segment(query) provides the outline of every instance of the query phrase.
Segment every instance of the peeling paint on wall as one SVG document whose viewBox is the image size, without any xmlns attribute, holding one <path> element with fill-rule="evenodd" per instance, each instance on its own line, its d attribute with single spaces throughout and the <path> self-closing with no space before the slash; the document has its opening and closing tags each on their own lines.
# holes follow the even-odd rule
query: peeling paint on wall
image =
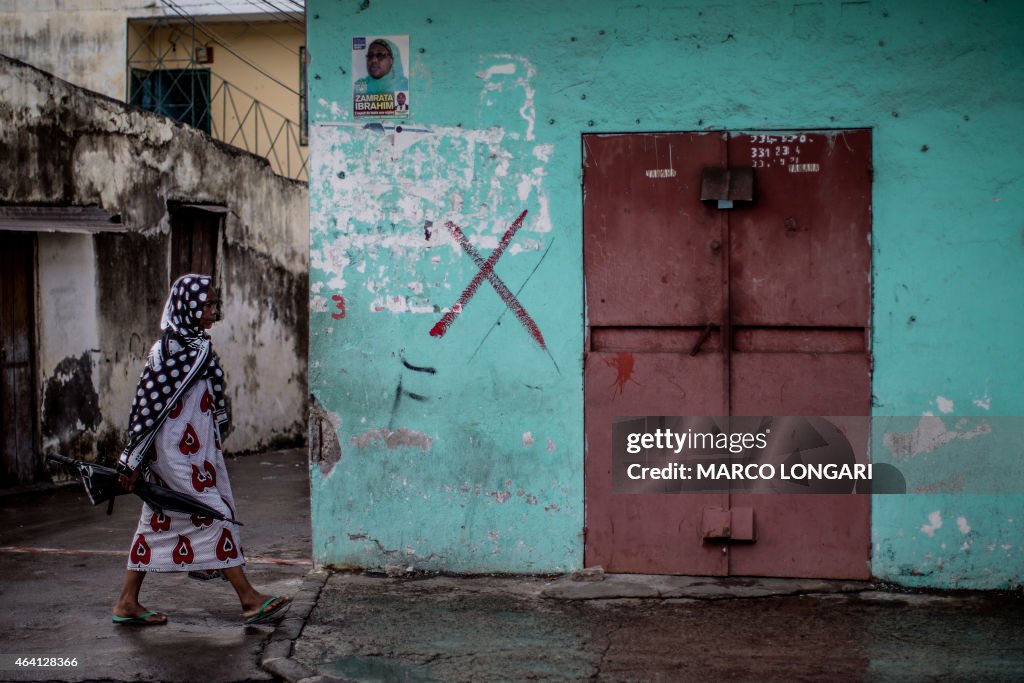
<svg viewBox="0 0 1024 683">
<path fill-rule="evenodd" d="M 457 129 L 394 133 L 395 143 L 380 135 L 357 128 L 337 127 L 323 130 L 313 155 L 330 185 L 310 223 L 314 242 L 310 255 L 312 268 L 322 271 L 326 287 L 349 300 L 363 300 L 371 312 L 435 313 L 451 305 L 449 270 L 463 257 L 456 238 L 442 230 L 425 235 L 423 224 L 450 223 L 462 226 L 474 248 L 497 248 L 497 235 L 509 226 L 496 222 L 492 207 L 525 205 L 536 207 L 523 231 L 534 235 L 509 246 L 509 255 L 539 252 L 545 243 L 538 237 L 552 229 L 543 186 L 544 166 L 531 167 L 508 146 L 513 143 L 502 130 L 472 131 Z M 368 296 L 349 293 L 347 268 L 357 268 Z M 509 181 L 483 184 L 476 181 L 481 174 L 508 177 Z M 542 145 L 534 147 L 528 158 L 542 158 L 551 151 Z M 404 263 L 403 270 L 395 270 L 394 263 Z M 338 178 L 337 170 L 344 169 L 344 178 Z"/>
<path fill-rule="evenodd" d="M 484 88 L 480 95 L 481 105 L 487 108 L 503 105 L 500 95 L 510 99 L 514 102 L 521 97 L 521 105 L 518 111 L 526 127 L 523 136 L 526 141 L 532 141 L 535 137 L 534 132 L 536 123 L 535 92 L 533 85 L 537 73 L 530 60 L 522 56 L 510 54 L 486 55 L 483 60 L 491 63 L 487 68 L 477 72 L 477 77 L 484 81 Z M 521 94 L 515 91 L 522 90 Z"/>
<path fill-rule="evenodd" d="M 497 235 L 507 231 L 499 207 L 526 207 L 532 218 L 523 231 L 533 235 L 510 246 L 509 255 L 541 251 L 545 245 L 542 236 L 552 230 L 548 196 L 542 184 L 553 146 L 534 143 L 533 82 L 536 72 L 526 59 L 506 55 L 482 57 L 485 67 L 477 74 L 484 82 L 480 97 L 487 107 L 520 111 L 525 126 L 519 130 L 497 127 L 481 130 L 452 127 L 413 128 L 398 126 L 344 124 L 319 128 L 311 155 L 328 184 L 318 196 L 312 222 L 311 267 L 322 271 L 326 286 L 348 300 L 363 299 L 371 312 L 432 313 L 451 309 L 449 271 L 463 257 L 456 236 L 428 229 L 430 225 L 451 223 L 464 229 L 473 248 L 498 248 Z M 369 297 L 348 293 L 348 267 L 356 268 Z M 399 271 L 392 266 L 400 261 L 405 267 Z"/>
<path fill-rule="evenodd" d="M 928 523 L 921 526 L 920 530 L 930 537 L 934 537 L 936 531 L 942 527 L 942 517 L 940 511 L 935 511 L 929 514 Z"/>
<path fill-rule="evenodd" d="M 345 460 L 346 479 L 313 483 L 315 554 L 378 565 L 390 562 L 379 548 L 406 545 L 441 568 L 500 569 L 515 555 L 546 569 L 559 565 L 523 544 L 491 548 L 487 565 L 474 564 L 468 551 L 487 530 L 505 530 L 509 522 L 468 511 L 493 484 L 487 474 L 507 469 L 504 452 L 511 440 L 490 430 L 485 413 L 492 388 L 475 388 L 502 354 L 506 362 L 521 363 L 514 351 L 522 342 L 539 352 L 545 374 L 558 372 L 535 310 L 541 290 L 534 283 L 550 273 L 544 261 L 554 241 L 546 179 L 555 146 L 536 141 L 535 70 L 525 58 L 502 54 L 480 56 L 476 75 L 480 125 L 354 125 L 343 112 L 329 123 L 314 123 L 311 155 L 316 188 L 311 200 L 310 269 L 311 346 L 324 363 L 311 372 L 311 389 L 324 406 L 346 418 L 341 437 L 362 455 Z M 335 540 L 321 531 L 320 523 L 374 529 L 381 546 Z M 455 469 L 477 494 L 471 498 L 453 493 L 447 482 Z M 579 512 L 558 493 L 556 507 L 568 520 Z M 502 392 L 511 403 L 529 391 L 517 383 Z M 381 487 L 373 505 L 357 502 L 361 491 Z M 465 530 L 438 533 L 423 524 Z M 427 509 L 452 519 L 441 523 Z M 400 500 L 408 501 L 400 511 L 390 509 Z M 457 521 L 468 513 L 472 522 Z M 507 490 L 496 497 L 515 496 Z"/>
<path fill-rule="evenodd" d="M 890 451 L 897 462 L 935 451 L 949 443 L 958 440 L 970 440 L 979 436 L 992 433 L 991 425 L 983 424 L 966 431 L 960 431 L 947 429 L 945 422 L 942 418 L 927 415 L 921 417 L 914 432 L 908 433 L 886 433 L 883 438 L 883 443 Z"/>
<path fill-rule="evenodd" d="M 975 406 L 983 410 L 987 411 L 991 410 L 991 397 L 987 390 L 982 397 L 973 399 L 972 402 Z"/>
</svg>

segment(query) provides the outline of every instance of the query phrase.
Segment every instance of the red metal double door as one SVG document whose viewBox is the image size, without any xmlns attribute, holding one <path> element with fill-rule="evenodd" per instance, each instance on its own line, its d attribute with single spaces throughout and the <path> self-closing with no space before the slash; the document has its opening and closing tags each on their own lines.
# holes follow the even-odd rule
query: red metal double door
<svg viewBox="0 0 1024 683">
<path fill-rule="evenodd" d="M 607 571 L 676 574 L 868 578 L 870 542 L 870 496 L 754 494 L 729 491 L 711 493 L 621 494 L 612 493 L 611 426 L 615 416 L 868 415 L 870 410 L 870 253 L 871 137 L 868 130 L 814 132 L 633 134 L 584 136 L 584 259 L 588 320 L 585 389 L 586 565 L 602 565 Z M 708 168 L 754 167 L 753 200 L 724 208 L 701 198 L 702 173 Z M 752 515 L 755 540 L 709 539 L 703 519 L 716 512 Z"/>
</svg>

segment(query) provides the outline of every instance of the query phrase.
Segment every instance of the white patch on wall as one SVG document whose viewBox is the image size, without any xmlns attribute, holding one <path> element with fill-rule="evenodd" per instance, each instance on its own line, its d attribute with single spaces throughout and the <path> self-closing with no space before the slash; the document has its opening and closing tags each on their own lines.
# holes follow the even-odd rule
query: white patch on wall
<svg viewBox="0 0 1024 683">
<path fill-rule="evenodd" d="M 941 417 L 930 415 L 924 415 L 920 419 L 914 431 L 910 433 L 888 432 L 883 435 L 883 443 L 897 461 L 932 452 L 955 440 L 969 440 L 993 432 L 990 424 L 983 424 L 966 431 L 949 430 Z"/>
<path fill-rule="evenodd" d="M 961 516 L 957 518 L 957 524 L 959 529 L 961 533 L 965 535 L 970 533 L 971 529 L 965 517 Z"/>
<path fill-rule="evenodd" d="M 991 409 L 991 397 L 987 387 L 985 393 L 979 398 L 974 399 L 973 402 L 974 405 L 982 409 L 987 411 Z"/>
<path fill-rule="evenodd" d="M 317 102 L 318 105 L 321 110 L 327 112 L 331 120 L 335 121 L 347 119 L 349 118 L 349 112 L 347 108 L 343 108 L 339 101 L 329 101 L 321 97 Z"/>
<path fill-rule="evenodd" d="M 929 537 L 934 537 L 936 531 L 942 527 L 942 519 L 940 511 L 934 511 L 929 514 L 929 522 L 921 526 L 919 529 Z"/>
<path fill-rule="evenodd" d="M 544 248 L 544 241 L 537 239 L 523 239 L 517 241 L 508 247 L 507 253 L 512 254 L 517 254 L 525 252 L 533 252 L 542 251 Z"/>
<path fill-rule="evenodd" d="M 92 237 L 88 235 L 44 233 L 37 235 L 37 280 L 40 292 L 36 314 L 40 320 L 42 329 L 38 343 L 39 367 L 44 377 L 49 376 L 64 358 L 81 356 L 85 350 L 99 348 L 98 311 L 96 305 L 96 259 Z M 131 403 L 127 392 L 116 407 L 121 412 Z M 129 391 L 136 389 L 133 383 Z"/>
<path fill-rule="evenodd" d="M 390 295 L 386 296 L 379 296 L 372 300 L 370 304 L 370 308 L 371 312 L 379 312 L 386 311 L 394 313 L 430 313 L 434 312 L 433 305 L 421 298 L 398 295 Z"/>
<path fill-rule="evenodd" d="M 349 262 L 344 249 L 339 245 L 326 244 L 319 250 L 311 250 L 310 255 L 311 266 L 327 273 L 331 273 L 336 276 L 326 283 L 329 290 L 340 292 L 345 289 L 345 281 L 342 275 L 345 267 Z"/>
<path fill-rule="evenodd" d="M 953 412 L 954 408 L 954 403 L 953 401 L 942 396 L 936 396 L 936 404 L 940 412 L 944 414 L 949 414 Z"/>
<path fill-rule="evenodd" d="M 488 82 L 493 76 L 500 74 L 503 75 L 511 75 L 515 74 L 516 68 L 514 64 L 508 63 L 493 66 L 476 74 L 480 78 Z"/>
<path fill-rule="evenodd" d="M 504 98 L 493 97 L 494 93 L 504 94 L 514 90 L 522 90 L 522 103 L 518 112 L 527 126 L 523 134 L 525 141 L 533 140 L 536 120 L 534 79 L 538 72 L 526 57 L 509 54 L 483 55 L 482 62 L 494 62 L 477 73 L 477 77 L 484 81 L 484 87 L 480 98 L 482 107 L 490 108 L 504 102 Z"/>
<path fill-rule="evenodd" d="M 327 302 L 326 298 L 318 294 L 312 297 L 310 304 L 311 308 L 311 312 L 327 312 Z"/>
</svg>

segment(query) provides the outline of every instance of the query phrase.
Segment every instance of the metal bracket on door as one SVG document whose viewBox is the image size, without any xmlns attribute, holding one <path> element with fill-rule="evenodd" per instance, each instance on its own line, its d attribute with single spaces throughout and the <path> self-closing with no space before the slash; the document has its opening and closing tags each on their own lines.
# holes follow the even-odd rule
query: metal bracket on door
<svg viewBox="0 0 1024 683">
<path fill-rule="evenodd" d="M 753 200 L 753 181 L 754 175 L 752 167 L 736 167 L 732 168 L 714 167 L 705 167 L 702 172 L 701 193 L 700 200 L 705 201 L 716 201 L 718 209 L 732 209 L 734 201 L 742 201 L 749 202 Z"/>
<path fill-rule="evenodd" d="M 752 542 L 756 541 L 753 510 L 749 507 L 741 507 L 728 509 L 711 507 L 705 507 L 702 512 L 701 525 L 701 537 L 705 542 L 712 541 L 741 541 Z"/>
</svg>

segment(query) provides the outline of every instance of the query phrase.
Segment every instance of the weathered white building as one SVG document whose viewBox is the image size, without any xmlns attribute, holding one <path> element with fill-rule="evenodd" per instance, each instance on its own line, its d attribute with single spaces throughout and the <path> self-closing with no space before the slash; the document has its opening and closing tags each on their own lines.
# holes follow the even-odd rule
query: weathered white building
<svg viewBox="0 0 1024 683">
<path fill-rule="evenodd" d="M 75 86 L 19 61 L 0 56 L 0 293 L 3 339 L 1 485 L 8 486 L 46 477 L 42 454 L 47 450 L 110 462 L 123 442 L 130 399 L 149 347 L 157 336 L 160 313 L 170 280 L 182 271 L 213 271 L 224 293 L 224 321 L 211 331 L 226 372 L 236 429 L 224 446 L 231 453 L 302 442 L 306 436 L 307 294 L 307 184 L 275 175 L 265 159 L 214 141 L 200 131 Z M 105 49 L 116 53 L 118 42 L 108 36 L 110 42 Z"/>
</svg>

